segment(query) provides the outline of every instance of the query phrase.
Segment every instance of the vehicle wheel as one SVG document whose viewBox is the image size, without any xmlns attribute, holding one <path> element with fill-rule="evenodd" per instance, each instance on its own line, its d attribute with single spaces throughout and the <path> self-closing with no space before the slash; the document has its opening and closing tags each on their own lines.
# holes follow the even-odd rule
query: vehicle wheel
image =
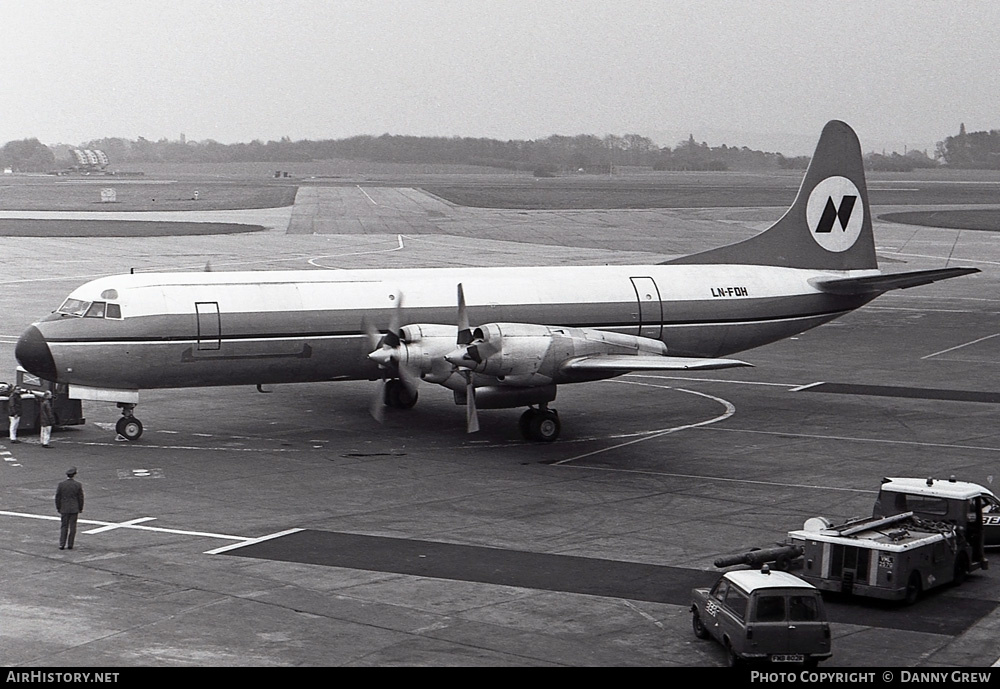
<svg viewBox="0 0 1000 689">
<path fill-rule="evenodd" d="M 734 668 L 742 666 L 742 659 L 733 649 L 729 641 L 727 639 L 725 646 L 727 657 L 727 662 L 728 666 Z"/>
<path fill-rule="evenodd" d="M 917 601 L 921 594 L 922 590 L 922 582 L 921 577 L 918 571 L 913 571 L 908 580 L 905 594 L 904 603 L 906 605 L 911 605 Z"/>
<path fill-rule="evenodd" d="M 123 417 L 116 423 L 116 432 L 123 437 L 130 441 L 136 440 L 143 434 L 143 427 L 141 422 L 135 417 Z"/>
<path fill-rule="evenodd" d="M 961 553 L 957 558 L 955 564 L 953 580 L 953 585 L 961 585 L 966 579 L 969 572 L 969 563 L 967 555 L 965 553 Z"/>
<path fill-rule="evenodd" d="M 701 620 L 698 612 L 694 612 L 692 618 L 692 625 L 695 636 L 700 639 L 708 639 L 710 635 L 707 629 Z"/>
<path fill-rule="evenodd" d="M 560 434 L 561 426 L 556 412 L 552 410 L 539 410 L 532 419 L 530 423 L 530 434 L 532 439 L 544 442 L 551 442 L 556 440 Z"/>
</svg>

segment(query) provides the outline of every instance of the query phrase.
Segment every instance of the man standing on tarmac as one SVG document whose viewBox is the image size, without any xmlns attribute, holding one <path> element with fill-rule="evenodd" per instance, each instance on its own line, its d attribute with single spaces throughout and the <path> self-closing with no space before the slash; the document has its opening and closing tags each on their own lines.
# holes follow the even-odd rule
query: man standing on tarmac
<svg viewBox="0 0 1000 689">
<path fill-rule="evenodd" d="M 20 392 L 15 385 L 11 385 L 8 392 L 5 397 L 7 402 L 9 421 L 9 441 L 12 443 L 20 443 L 17 437 L 17 433 L 21 415 L 22 404 Z"/>
<path fill-rule="evenodd" d="M 61 523 L 59 549 L 73 549 L 78 515 L 83 511 L 84 503 L 84 492 L 81 484 L 74 479 L 77 472 L 76 467 L 71 467 L 66 471 L 67 479 L 59 483 L 55 497 L 55 503 L 57 510 L 61 515 Z"/>
<path fill-rule="evenodd" d="M 50 448 L 50 442 L 52 427 L 55 422 L 55 417 L 52 405 L 52 395 L 51 391 L 45 391 L 41 399 L 39 413 L 40 435 L 41 446 L 44 448 Z"/>
</svg>

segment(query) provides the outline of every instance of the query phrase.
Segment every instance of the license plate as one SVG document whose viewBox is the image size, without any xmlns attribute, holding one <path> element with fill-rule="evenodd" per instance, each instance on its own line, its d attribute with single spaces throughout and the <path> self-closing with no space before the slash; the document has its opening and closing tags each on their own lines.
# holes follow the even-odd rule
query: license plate
<svg viewBox="0 0 1000 689">
<path fill-rule="evenodd" d="M 800 663 L 804 661 L 804 656 L 801 654 L 777 654 L 770 657 L 771 662 L 795 662 Z"/>
</svg>

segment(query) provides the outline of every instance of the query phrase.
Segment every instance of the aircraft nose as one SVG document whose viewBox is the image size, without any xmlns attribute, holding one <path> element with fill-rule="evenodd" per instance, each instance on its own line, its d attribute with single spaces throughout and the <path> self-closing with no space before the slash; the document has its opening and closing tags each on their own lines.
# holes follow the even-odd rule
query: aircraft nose
<svg viewBox="0 0 1000 689">
<path fill-rule="evenodd" d="M 55 364 L 49 347 L 44 337 L 38 328 L 33 325 L 26 330 L 18 340 L 15 350 L 15 356 L 20 365 L 29 372 L 45 380 L 57 382 L 57 375 Z"/>
</svg>

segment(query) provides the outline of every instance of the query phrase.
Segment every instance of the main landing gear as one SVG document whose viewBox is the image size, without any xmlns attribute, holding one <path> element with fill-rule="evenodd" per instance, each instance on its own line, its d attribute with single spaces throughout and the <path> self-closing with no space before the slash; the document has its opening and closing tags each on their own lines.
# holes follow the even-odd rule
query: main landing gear
<svg viewBox="0 0 1000 689">
<path fill-rule="evenodd" d="M 142 435 L 143 431 L 142 423 L 138 419 L 133 416 L 133 410 L 136 405 L 132 403 L 118 403 L 117 406 L 122 409 L 122 418 L 117 421 L 116 428 L 116 432 L 121 436 L 130 441 L 135 441 Z"/>
<path fill-rule="evenodd" d="M 561 426 L 557 411 L 549 408 L 544 403 L 536 407 L 530 407 L 520 416 L 519 427 L 522 434 L 527 440 L 546 442 L 554 442 L 560 434 Z"/>
<path fill-rule="evenodd" d="M 385 383 L 383 400 L 385 405 L 397 409 L 410 409 L 416 404 L 418 397 L 418 392 L 415 387 L 409 386 L 402 380 L 397 378 L 389 378 Z"/>
</svg>

